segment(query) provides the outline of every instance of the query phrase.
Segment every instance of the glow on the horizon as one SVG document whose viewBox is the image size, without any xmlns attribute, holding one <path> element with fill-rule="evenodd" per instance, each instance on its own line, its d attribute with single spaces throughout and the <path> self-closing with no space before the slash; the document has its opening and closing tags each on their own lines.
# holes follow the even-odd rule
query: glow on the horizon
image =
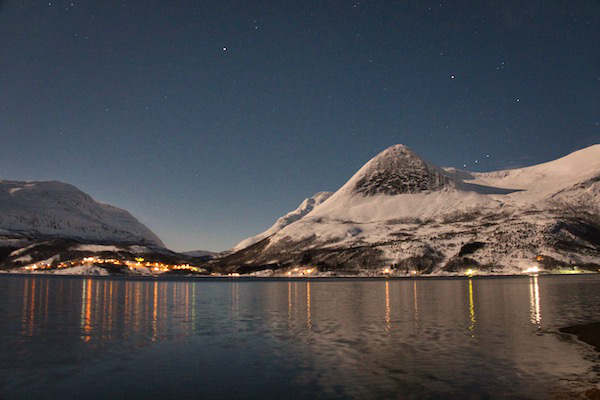
<svg viewBox="0 0 600 400">
<path fill-rule="evenodd" d="M 533 266 L 528 268 L 523 272 L 530 274 L 536 274 L 540 272 L 540 268 L 537 266 Z"/>
</svg>

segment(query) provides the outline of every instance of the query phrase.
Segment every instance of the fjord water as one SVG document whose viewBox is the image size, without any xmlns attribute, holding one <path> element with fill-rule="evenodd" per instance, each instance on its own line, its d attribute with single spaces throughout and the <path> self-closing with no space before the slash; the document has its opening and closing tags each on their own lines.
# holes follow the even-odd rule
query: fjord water
<svg viewBox="0 0 600 400">
<path fill-rule="evenodd" d="M 483 279 L 247 281 L 194 281 L 139 280 L 30 276 L 1 276 L 0 281 L 0 399 L 191 398 L 414 398 L 522 398 L 541 399 L 592 383 L 595 354 L 583 344 L 556 335 L 557 327 L 600 320 L 600 278 L 596 276 L 551 276 Z"/>
</svg>

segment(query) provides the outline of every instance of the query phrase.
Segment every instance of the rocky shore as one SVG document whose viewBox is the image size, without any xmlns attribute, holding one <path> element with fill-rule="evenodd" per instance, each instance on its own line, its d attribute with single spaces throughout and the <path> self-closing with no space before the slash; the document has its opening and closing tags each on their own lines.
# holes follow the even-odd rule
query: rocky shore
<svg viewBox="0 0 600 400">
<path fill-rule="evenodd" d="M 600 352 L 600 322 L 578 325 L 561 328 L 559 330 L 560 332 L 574 335 L 581 341 L 591 345 L 598 351 Z M 586 400 L 600 400 L 600 389 L 596 388 L 591 388 L 582 392 L 565 394 L 557 393 L 553 400 L 579 399 Z"/>
<path fill-rule="evenodd" d="M 593 323 L 566 327 L 559 329 L 560 332 L 565 333 L 576 335 L 578 339 L 595 347 L 596 351 L 600 351 L 600 322 Z"/>
</svg>

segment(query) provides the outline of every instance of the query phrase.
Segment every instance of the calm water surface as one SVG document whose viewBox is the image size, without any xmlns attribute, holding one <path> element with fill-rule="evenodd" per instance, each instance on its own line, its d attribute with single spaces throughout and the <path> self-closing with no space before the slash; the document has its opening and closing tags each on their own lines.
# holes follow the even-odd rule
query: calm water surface
<svg viewBox="0 0 600 400">
<path fill-rule="evenodd" d="M 504 398 L 546 399 L 563 390 L 593 384 L 598 377 L 594 371 L 597 355 L 585 346 L 555 334 L 557 327 L 600 320 L 600 277 L 590 276 L 504 278 L 500 279 L 285 281 L 148 281 L 49 277 L 0 276 L 0 399 L 191 398 L 375 398 L 424 399 L 450 398 L 473 399 Z"/>
</svg>

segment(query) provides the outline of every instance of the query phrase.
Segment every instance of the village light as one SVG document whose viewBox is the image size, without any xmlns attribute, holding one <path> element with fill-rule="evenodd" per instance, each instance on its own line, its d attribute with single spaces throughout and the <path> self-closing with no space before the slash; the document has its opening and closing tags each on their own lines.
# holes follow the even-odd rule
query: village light
<svg viewBox="0 0 600 400">
<path fill-rule="evenodd" d="M 538 266 L 535 266 L 528 268 L 523 272 L 530 274 L 536 274 L 540 272 L 540 268 Z"/>
</svg>

